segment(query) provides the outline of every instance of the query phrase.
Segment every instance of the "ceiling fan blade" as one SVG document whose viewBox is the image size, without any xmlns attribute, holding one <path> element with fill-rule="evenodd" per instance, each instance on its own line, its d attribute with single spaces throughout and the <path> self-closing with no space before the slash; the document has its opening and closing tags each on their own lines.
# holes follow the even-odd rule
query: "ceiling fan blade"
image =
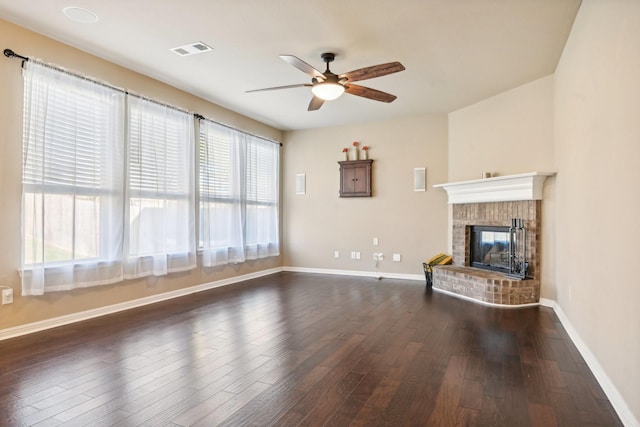
<svg viewBox="0 0 640 427">
<path fill-rule="evenodd" d="M 322 73 L 310 65 L 295 56 L 291 55 L 280 55 L 280 58 L 286 62 L 302 71 L 308 75 L 313 78 L 319 78 L 325 81 L 326 76 Z"/>
<path fill-rule="evenodd" d="M 381 64 L 363 68 L 355 70 L 339 75 L 339 79 L 348 79 L 348 82 L 360 81 L 390 74 L 405 70 L 405 67 L 399 62 L 391 62 L 389 63 Z"/>
<path fill-rule="evenodd" d="M 319 97 L 313 96 L 310 102 L 308 107 L 308 111 L 313 111 L 317 110 L 322 106 L 325 101 Z"/>
<path fill-rule="evenodd" d="M 298 84 L 282 86 L 266 88 L 251 90 L 244 92 L 246 93 L 257 92 L 275 90 L 285 89 L 301 87 L 310 87 L 314 85 L 308 83 L 306 84 Z"/>
<path fill-rule="evenodd" d="M 345 86 L 345 92 L 354 95 L 378 101 L 383 102 L 389 103 L 395 100 L 397 97 L 393 95 L 374 89 L 358 85 L 349 84 Z"/>
</svg>

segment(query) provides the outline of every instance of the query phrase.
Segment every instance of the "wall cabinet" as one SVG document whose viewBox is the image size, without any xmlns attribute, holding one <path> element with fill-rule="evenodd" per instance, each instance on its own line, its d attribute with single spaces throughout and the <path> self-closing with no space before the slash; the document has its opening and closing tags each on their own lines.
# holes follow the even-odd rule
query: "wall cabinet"
<svg viewBox="0 0 640 427">
<path fill-rule="evenodd" d="M 340 197 L 371 197 L 372 193 L 371 179 L 372 159 L 364 160 L 342 161 L 338 162 L 340 166 Z"/>
</svg>

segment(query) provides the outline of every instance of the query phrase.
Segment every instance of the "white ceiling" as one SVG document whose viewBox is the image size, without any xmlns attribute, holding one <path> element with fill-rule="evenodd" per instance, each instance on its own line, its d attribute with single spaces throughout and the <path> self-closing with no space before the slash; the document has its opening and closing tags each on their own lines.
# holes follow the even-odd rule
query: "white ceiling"
<svg viewBox="0 0 640 427">
<path fill-rule="evenodd" d="M 283 130 L 343 125 L 395 117 L 449 112 L 553 73 L 580 5 L 579 0 L 184 0 L 0 0 L 0 17 L 156 79 Z M 398 99 L 388 104 L 346 94 L 337 100 L 328 102 L 318 111 L 308 112 L 307 108 L 311 95 L 309 87 L 254 93 L 244 93 L 252 89 L 309 82 L 309 77 L 279 58 L 280 54 L 293 54 L 323 72 L 324 67 L 320 57 L 321 52 L 335 52 L 337 56 L 330 69 L 337 74 L 380 63 L 399 61 L 406 67 L 405 71 L 357 83 L 397 95 Z M 100 17 L 98 23 L 84 24 L 71 21 L 61 13 L 65 6 L 82 6 L 94 12 Z M 169 49 L 200 40 L 214 48 L 211 52 L 181 58 Z M 30 52 L 16 52 L 28 56 Z"/>
</svg>

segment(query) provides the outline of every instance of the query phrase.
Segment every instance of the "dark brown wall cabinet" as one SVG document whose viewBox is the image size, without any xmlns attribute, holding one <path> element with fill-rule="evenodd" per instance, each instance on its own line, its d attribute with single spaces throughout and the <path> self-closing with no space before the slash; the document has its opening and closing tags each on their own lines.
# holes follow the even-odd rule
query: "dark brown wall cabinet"
<svg viewBox="0 0 640 427">
<path fill-rule="evenodd" d="M 339 161 L 340 167 L 340 197 L 371 197 L 372 192 L 371 187 L 371 173 L 373 160 Z"/>
</svg>

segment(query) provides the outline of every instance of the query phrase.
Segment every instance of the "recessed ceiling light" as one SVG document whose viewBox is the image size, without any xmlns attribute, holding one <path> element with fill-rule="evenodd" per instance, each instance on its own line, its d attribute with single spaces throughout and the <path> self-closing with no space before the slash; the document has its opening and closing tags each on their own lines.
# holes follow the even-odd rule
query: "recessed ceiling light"
<svg viewBox="0 0 640 427">
<path fill-rule="evenodd" d="M 214 49 L 202 42 L 198 41 L 193 43 L 169 49 L 180 56 L 186 56 L 211 51 Z"/>
<path fill-rule="evenodd" d="M 93 12 L 87 9 L 81 7 L 73 6 L 68 6 L 63 9 L 64 15 L 70 19 L 75 22 L 82 23 L 94 23 L 98 21 L 98 16 Z"/>
</svg>

